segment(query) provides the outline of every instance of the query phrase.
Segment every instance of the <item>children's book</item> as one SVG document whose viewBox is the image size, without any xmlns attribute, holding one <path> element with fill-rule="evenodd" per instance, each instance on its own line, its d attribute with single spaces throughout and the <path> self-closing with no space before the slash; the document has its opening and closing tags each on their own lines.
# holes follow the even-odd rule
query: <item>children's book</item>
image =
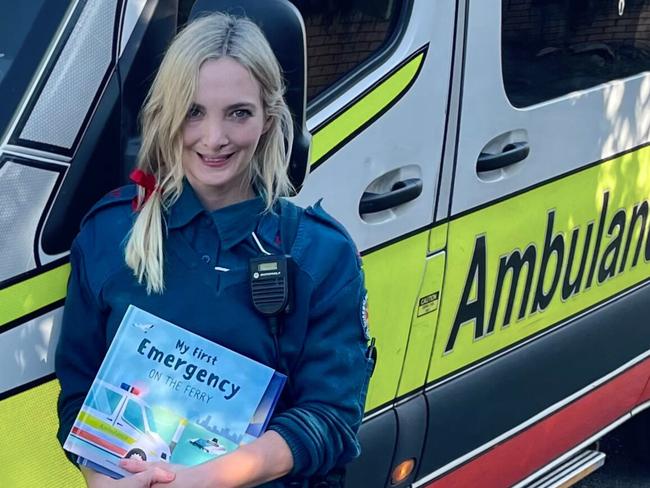
<svg viewBox="0 0 650 488">
<path fill-rule="evenodd" d="M 232 451 L 263 433 L 286 380 L 285 376 L 262 364 L 190 332 L 134 306 L 129 306 L 64 445 L 65 450 L 77 455 L 78 463 L 117 479 L 130 474 L 118 466 L 122 457 L 187 465 L 199 464 Z"/>
</svg>

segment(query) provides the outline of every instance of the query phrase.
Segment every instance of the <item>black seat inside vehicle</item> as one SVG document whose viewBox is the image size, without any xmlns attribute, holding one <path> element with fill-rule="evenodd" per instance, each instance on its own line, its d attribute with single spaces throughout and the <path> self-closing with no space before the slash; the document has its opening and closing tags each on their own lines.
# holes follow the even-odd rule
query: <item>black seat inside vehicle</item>
<svg viewBox="0 0 650 488">
<path fill-rule="evenodd" d="M 288 0 L 197 0 L 193 6 L 189 16 L 189 21 L 207 13 L 220 11 L 239 16 L 247 16 L 259 26 L 267 38 L 282 68 L 287 89 L 286 99 L 294 120 L 294 139 L 289 170 L 290 180 L 298 192 L 306 176 L 309 165 L 309 149 L 311 136 L 306 127 L 305 113 L 306 101 L 306 47 L 304 23 L 298 10 Z"/>
</svg>

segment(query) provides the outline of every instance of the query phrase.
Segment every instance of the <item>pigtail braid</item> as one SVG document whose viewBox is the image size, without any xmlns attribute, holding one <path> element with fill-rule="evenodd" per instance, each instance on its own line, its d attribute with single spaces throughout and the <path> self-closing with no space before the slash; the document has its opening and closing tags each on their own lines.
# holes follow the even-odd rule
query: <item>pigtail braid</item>
<svg viewBox="0 0 650 488">
<path fill-rule="evenodd" d="M 164 289 L 163 262 L 163 221 L 162 198 L 159 191 L 155 191 L 141 207 L 129 235 L 125 251 L 125 262 L 133 271 L 134 275 L 140 284 L 146 282 L 147 293 L 162 293 Z"/>
</svg>

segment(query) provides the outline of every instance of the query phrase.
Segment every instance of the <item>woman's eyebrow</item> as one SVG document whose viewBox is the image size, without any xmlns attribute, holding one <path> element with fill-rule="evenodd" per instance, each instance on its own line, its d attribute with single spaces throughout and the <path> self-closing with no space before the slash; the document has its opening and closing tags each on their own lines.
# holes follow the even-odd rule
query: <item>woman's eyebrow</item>
<svg viewBox="0 0 650 488">
<path fill-rule="evenodd" d="M 247 109 L 252 110 L 256 109 L 255 104 L 246 102 L 239 102 L 241 103 L 236 103 L 228 106 L 227 108 L 226 106 L 226 111 L 230 111 L 242 109 Z"/>
</svg>

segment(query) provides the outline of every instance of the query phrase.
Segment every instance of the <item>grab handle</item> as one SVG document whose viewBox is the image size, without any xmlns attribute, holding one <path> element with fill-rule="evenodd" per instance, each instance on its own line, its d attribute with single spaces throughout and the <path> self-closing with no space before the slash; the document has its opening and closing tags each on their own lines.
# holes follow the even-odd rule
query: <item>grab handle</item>
<svg viewBox="0 0 650 488">
<path fill-rule="evenodd" d="M 365 214 L 374 213 L 389 209 L 417 198 L 421 194 L 423 187 L 423 181 L 419 178 L 412 178 L 396 182 L 388 192 L 379 194 L 370 192 L 364 192 L 359 204 L 359 214 Z"/>
<path fill-rule="evenodd" d="M 477 172 L 491 171 L 505 167 L 514 164 L 523 160 L 530 154 L 530 145 L 526 142 L 517 142 L 515 143 L 511 143 L 505 146 L 503 152 L 496 154 L 481 153 L 477 161 Z"/>
</svg>

